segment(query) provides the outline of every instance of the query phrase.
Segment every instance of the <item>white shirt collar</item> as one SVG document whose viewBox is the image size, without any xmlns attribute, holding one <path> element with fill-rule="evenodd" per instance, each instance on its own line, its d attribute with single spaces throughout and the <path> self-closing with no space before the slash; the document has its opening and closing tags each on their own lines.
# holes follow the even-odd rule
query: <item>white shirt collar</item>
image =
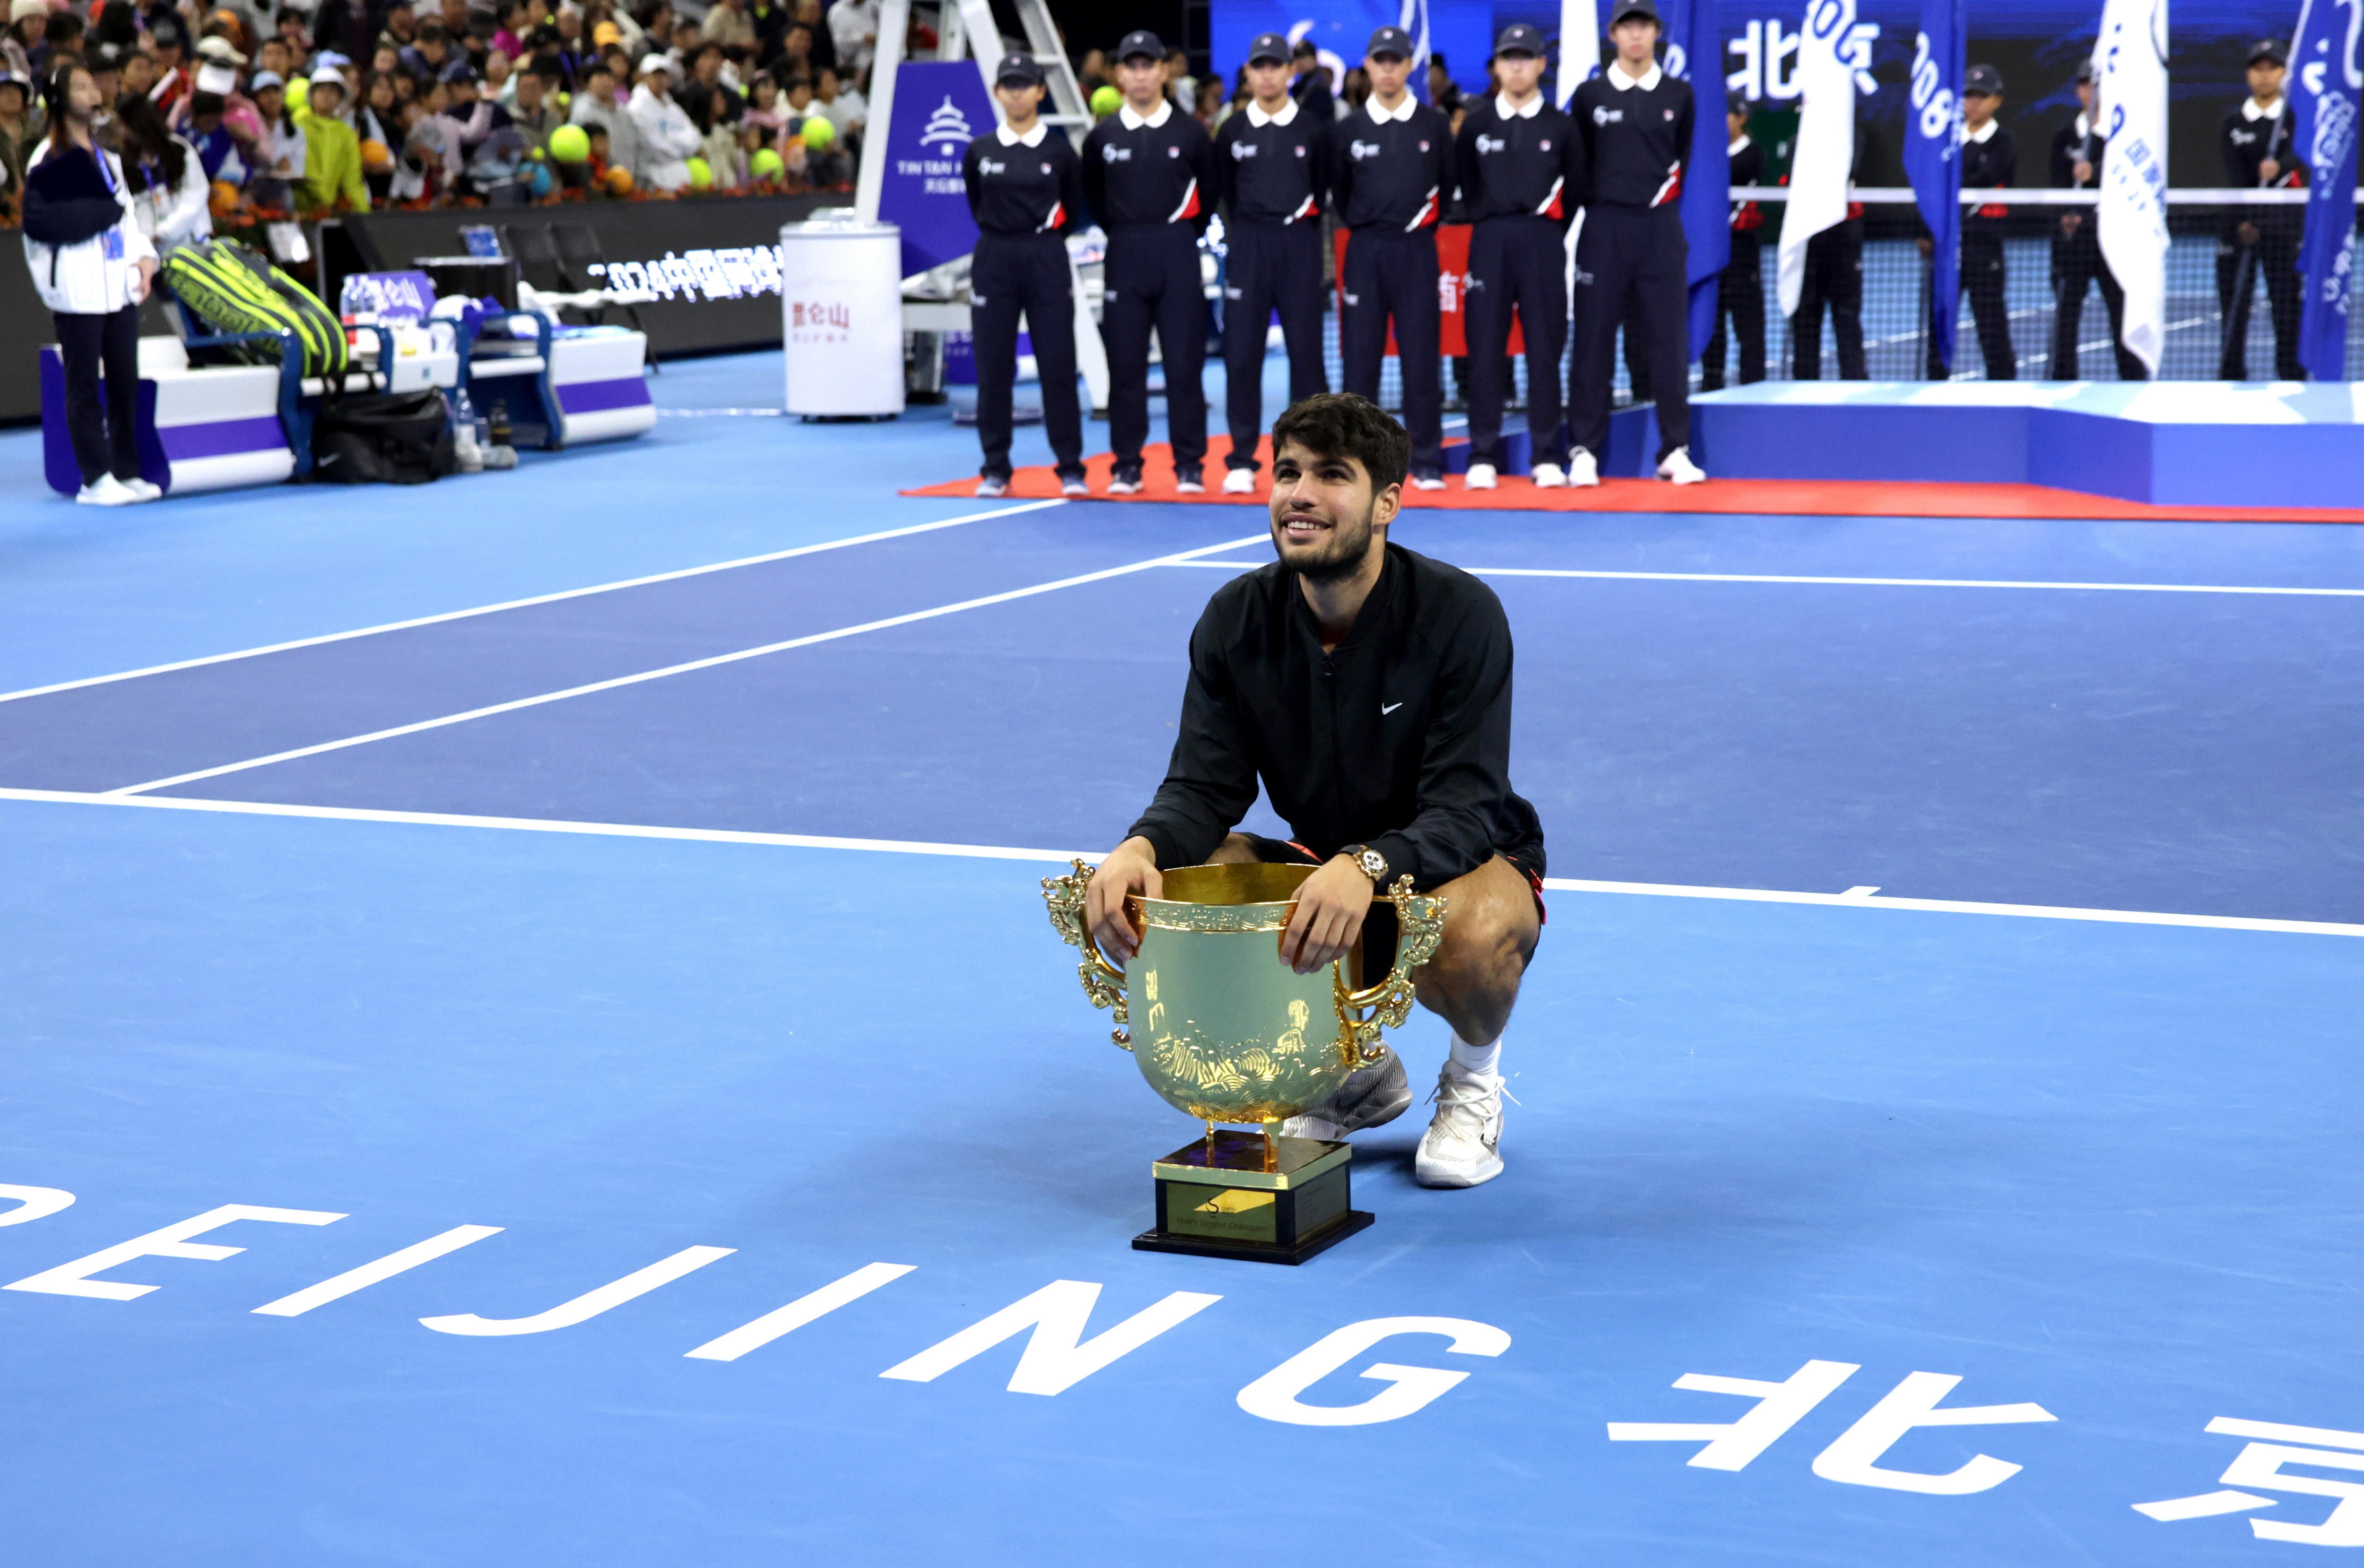
<svg viewBox="0 0 2364 1568">
<path fill-rule="evenodd" d="M 1655 61 L 1645 74 L 1637 80 L 1627 74 L 1621 61 L 1613 61 L 1602 72 L 1616 90 L 1624 91 L 1637 88 L 1647 91 L 1655 90 L 1664 76 L 1662 69 Z"/>
<path fill-rule="evenodd" d="M 2081 109 L 2075 117 L 2072 128 L 2074 137 L 2081 141 L 2091 135 L 2091 127 L 2089 115 Z"/>
<path fill-rule="evenodd" d="M 1407 91 L 1398 109 L 1393 114 L 1382 107 L 1375 95 L 1366 98 L 1365 104 L 1366 111 L 1374 123 L 1383 126 L 1392 122 L 1410 121 L 1419 106 L 1417 100 Z"/>
<path fill-rule="evenodd" d="M 1506 95 L 1498 95 L 1494 102 L 1499 117 L 1504 120 L 1514 118 L 1532 118 L 1538 116 L 1545 99 L 1541 92 L 1536 92 L 1522 107 L 1513 107 Z"/>
<path fill-rule="evenodd" d="M 1030 131 L 1021 137 L 1014 134 L 1006 124 L 998 128 L 997 136 L 1001 144 L 1007 148 L 1022 144 L 1030 148 L 1040 147 L 1047 132 L 1047 123 L 1039 117 Z"/>
<path fill-rule="evenodd" d="M 1136 114 L 1128 102 L 1120 106 L 1118 117 L 1126 130 L 1137 130 L 1144 128 L 1156 128 L 1165 124 L 1175 112 L 1174 106 L 1169 99 L 1161 98 L 1156 109 L 1146 117 Z"/>
<path fill-rule="evenodd" d="M 1990 140 L 2001 126 L 1999 119 L 1990 119 L 1975 131 L 1965 128 L 1962 139 L 1967 142 L 1984 143 Z"/>
<path fill-rule="evenodd" d="M 2241 111 L 2245 119 L 2253 122 L 2262 119 L 2278 118 L 2282 115 L 2287 100 L 2285 95 L 2278 95 L 2270 107 L 2261 109 L 2253 95 L 2243 100 Z"/>
<path fill-rule="evenodd" d="M 1744 132 L 1728 145 L 1728 156 L 1734 155 L 1751 145 L 1751 139 Z"/>
<path fill-rule="evenodd" d="M 1252 98 L 1246 106 L 1248 124 L 1257 128 L 1275 124 L 1286 127 L 1292 123 L 1298 112 L 1299 106 L 1293 98 L 1284 100 L 1284 106 L 1279 112 L 1267 114 Z"/>
</svg>

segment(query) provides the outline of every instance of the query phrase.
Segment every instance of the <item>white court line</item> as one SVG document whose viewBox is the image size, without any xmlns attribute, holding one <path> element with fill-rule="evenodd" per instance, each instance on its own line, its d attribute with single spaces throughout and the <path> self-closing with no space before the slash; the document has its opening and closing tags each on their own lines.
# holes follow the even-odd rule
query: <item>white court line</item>
<svg viewBox="0 0 2364 1568">
<path fill-rule="evenodd" d="M 0 788 L 0 800 L 177 810 L 220 814 L 479 828 L 574 835 L 897 853 L 1062 864 L 1076 858 L 1096 862 L 1104 851 L 1013 847 L 407 811 L 242 801 Z M 1545 878 L 1545 890 L 2008 917 L 2364 938 L 2364 924 L 2012 904 L 1560 878 Z"/>
<path fill-rule="evenodd" d="M 728 561 L 328 634 L 0 694 L 1 703 L 401 630 L 736 569 L 955 527 L 1065 505 L 1065 497 L 1038 501 Z"/>
<path fill-rule="evenodd" d="M 112 795 L 131 795 L 608 691 L 999 604 L 1149 570 L 1209 552 L 1236 548 L 1254 539 L 1232 540 L 929 608 L 509 701 L 129 785 L 103 793 Z"/>
<path fill-rule="evenodd" d="M 1492 567 L 1475 566 L 1461 568 L 1474 575 L 1584 579 L 1885 586 L 2353 597 L 2364 597 L 2364 588 L 2217 585 L 2017 580 L 1976 580 L 1686 573 Z M 1253 570 L 1269 562 L 1193 560 L 1172 564 L 1200 568 Z"/>
</svg>

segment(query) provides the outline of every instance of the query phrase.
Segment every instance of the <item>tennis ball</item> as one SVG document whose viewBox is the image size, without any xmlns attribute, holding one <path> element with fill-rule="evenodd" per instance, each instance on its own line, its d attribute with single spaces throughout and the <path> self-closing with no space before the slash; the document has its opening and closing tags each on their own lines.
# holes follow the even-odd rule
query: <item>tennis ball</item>
<svg viewBox="0 0 2364 1568">
<path fill-rule="evenodd" d="M 784 161 L 779 152 L 770 148 L 763 148 L 753 153 L 750 161 L 750 173 L 756 181 L 778 180 L 784 172 Z"/>
<path fill-rule="evenodd" d="M 1090 99 L 1090 107 L 1095 117 L 1104 118 L 1116 113 L 1121 102 L 1121 95 L 1114 86 L 1104 84 L 1094 91 Z"/>
<path fill-rule="evenodd" d="M 581 162 L 588 158 L 590 150 L 587 133 L 582 127 L 571 124 L 560 126 L 552 131 L 549 139 L 549 154 L 561 162 Z"/>
<path fill-rule="evenodd" d="M 834 125 L 825 117 L 816 115 L 805 118 L 801 133 L 802 139 L 808 150 L 818 150 L 827 148 L 834 141 L 836 134 Z"/>
<path fill-rule="evenodd" d="M 605 183 L 608 194 L 614 197 L 622 197 L 630 195 L 634 188 L 634 179 L 629 168 L 619 165 L 610 167 L 606 172 Z"/>
<path fill-rule="evenodd" d="M 690 189 L 704 190 L 710 188 L 713 183 L 712 169 L 703 157 L 693 157 L 687 161 L 686 165 Z"/>
</svg>

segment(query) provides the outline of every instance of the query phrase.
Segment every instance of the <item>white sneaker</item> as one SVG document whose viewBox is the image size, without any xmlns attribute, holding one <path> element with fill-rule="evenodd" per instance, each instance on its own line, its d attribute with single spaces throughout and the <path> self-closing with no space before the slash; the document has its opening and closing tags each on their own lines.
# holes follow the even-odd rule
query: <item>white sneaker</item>
<svg viewBox="0 0 2364 1568">
<path fill-rule="evenodd" d="M 1398 1118 L 1413 1101 L 1400 1057 L 1390 1049 L 1382 1061 L 1354 1070 L 1327 1099 L 1280 1123 L 1280 1132 L 1286 1136 L 1335 1140 L 1358 1130 L 1383 1125 Z"/>
<path fill-rule="evenodd" d="M 981 478 L 974 493 L 975 496 L 980 498 L 998 497 L 1007 494 L 1009 486 L 1008 480 L 991 475 Z"/>
<path fill-rule="evenodd" d="M 1567 473 L 1557 463 L 1543 462 L 1533 465 L 1531 477 L 1533 484 L 1538 488 L 1554 488 L 1566 487 L 1569 483 Z"/>
<path fill-rule="evenodd" d="M 1472 463 L 1467 470 L 1465 481 L 1465 488 L 1471 490 L 1492 490 L 1498 487 L 1497 469 L 1490 464 Z"/>
<path fill-rule="evenodd" d="M 1222 487 L 1222 494 L 1239 495 L 1251 495 L 1254 494 L 1256 484 L 1256 470 L 1232 467 L 1227 473 Z"/>
<path fill-rule="evenodd" d="M 1061 491 L 1064 497 L 1087 497 L 1090 493 L 1087 480 L 1080 476 L 1067 478 L 1062 481 Z"/>
<path fill-rule="evenodd" d="M 135 500 L 141 503 L 151 502 L 161 499 L 165 492 L 158 485 L 142 478 L 135 478 L 128 481 L 119 481 L 133 495 Z"/>
<path fill-rule="evenodd" d="M 136 504 L 140 498 L 110 473 L 103 473 L 99 478 L 82 485 L 75 497 L 78 504 L 114 506 Z"/>
<path fill-rule="evenodd" d="M 1129 475 L 1120 473 L 1111 481 L 1108 487 L 1108 494 L 1111 495 L 1127 495 L 1139 493 L 1143 487 L 1142 479 L 1137 475 Z"/>
<path fill-rule="evenodd" d="M 1445 482 L 1441 475 L 1414 475 L 1411 481 L 1412 486 L 1417 489 L 1424 491 L 1436 491 L 1445 489 Z"/>
<path fill-rule="evenodd" d="M 1600 483 L 1596 460 L 1587 449 L 1577 448 L 1571 453 L 1566 477 L 1567 484 L 1571 487 L 1597 487 Z"/>
<path fill-rule="evenodd" d="M 1657 467 L 1657 477 L 1676 484 L 1692 484 L 1703 482 L 1708 476 L 1689 457 L 1687 447 L 1678 447 L 1667 454 Z"/>
<path fill-rule="evenodd" d="M 1420 1184 L 1434 1187 L 1469 1187 L 1490 1181 L 1504 1168 L 1498 1149 L 1502 1122 L 1502 1078 L 1497 1074 L 1468 1073 L 1449 1062 L 1440 1073 L 1433 1101 L 1439 1107 L 1415 1154 L 1415 1176 Z"/>
</svg>

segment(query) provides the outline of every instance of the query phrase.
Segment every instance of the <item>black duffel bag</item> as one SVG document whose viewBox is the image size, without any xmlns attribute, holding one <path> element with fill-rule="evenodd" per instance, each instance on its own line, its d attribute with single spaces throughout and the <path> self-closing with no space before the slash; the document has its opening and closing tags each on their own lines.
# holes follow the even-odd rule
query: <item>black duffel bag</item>
<svg viewBox="0 0 2364 1568">
<path fill-rule="evenodd" d="M 402 394 L 346 395 L 324 401 L 316 414 L 313 428 L 313 479 L 320 482 L 422 484 L 456 472 L 458 465 L 445 404 L 440 393 L 429 389 Z"/>
</svg>

